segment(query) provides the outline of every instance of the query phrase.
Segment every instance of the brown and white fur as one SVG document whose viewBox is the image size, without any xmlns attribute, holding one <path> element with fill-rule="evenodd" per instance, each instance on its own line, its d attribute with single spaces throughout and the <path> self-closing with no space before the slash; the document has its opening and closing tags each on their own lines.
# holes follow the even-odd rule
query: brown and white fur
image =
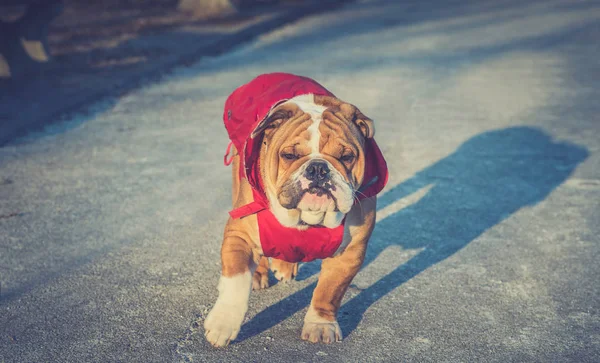
<svg viewBox="0 0 600 363">
<path fill-rule="evenodd" d="M 261 175 L 271 210 L 282 225 L 303 230 L 312 225 L 321 225 L 331 228 L 338 226 L 345 216 L 344 235 L 342 244 L 333 257 L 323 260 L 321 272 L 302 329 L 301 338 L 313 342 L 331 343 L 343 339 L 336 317 L 344 294 L 363 262 L 368 242 L 375 224 L 376 197 L 368 198 L 355 203 L 358 191 L 363 181 L 365 163 L 363 150 L 365 139 L 374 137 L 374 123 L 353 106 L 333 97 L 305 95 L 290 100 L 276 107 L 252 135 L 263 139 L 260 155 Z M 206 339 L 216 347 L 225 346 L 237 336 L 247 310 L 250 291 L 268 287 L 268 275 L 269 261 L 262 253 L 256 214 L 240 219 L 229 219 L 226 225 L 221 253 L 222 273 L 218 286 L 219 296 L 204 323 Z M 240 157 L 236 150 L 232 170 L 233 184 L 232 195 L 233 209 L 254 201 L 252 190 L 247 180 L 238 176 Z M 298 264 L 272 259 L 270 266 L 278 280 L 289 281 L 297 274 Z M 307 168 L 313 168 L 317 161 L 322 168 L 328 168 L 327 181 L 316 187 L 309 187 Z"/>
</svg>

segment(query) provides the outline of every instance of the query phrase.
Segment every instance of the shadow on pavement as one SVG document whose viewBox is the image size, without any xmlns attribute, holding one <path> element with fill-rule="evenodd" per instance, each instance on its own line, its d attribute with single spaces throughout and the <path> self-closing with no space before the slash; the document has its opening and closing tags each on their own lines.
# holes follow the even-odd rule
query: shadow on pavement
<svg viewBox="0 0 600 363">
<path fill-rule="evenodd" d="M 554 189 L 565 181 L 574 170 L 589 154 L 585 148 L 566 142 L 556 142 L 539 129 L 527 127 L 513 127 L 479 134 L 462 144 L 455 152 L 393 188 L 379 198 L 378 211 L 390 208 L 396 202 L 424 188 L 429 188 L 427 194 L 413 204 L 390 214 L 379 220 L 372 236 L 363 268 L 369 265 L 387 248 L 395 245 L 407 250 L 419 250 L 418 254 L 357 294 L 343 305 L 338 316 L 339 323 L 346 336 L 352 333 L 369 307 L 391 291 L 430 267 L 454 254 L 483 233 L 524 207 L 531 206 L 545 199 Z M 309 305 L 316 282 L 260 312 L 242 328 L 239 341 L 243 341 L 276 325 Z M 315 272 L 313 267 L 300 274 L 302 279 Z"/>
</svg>

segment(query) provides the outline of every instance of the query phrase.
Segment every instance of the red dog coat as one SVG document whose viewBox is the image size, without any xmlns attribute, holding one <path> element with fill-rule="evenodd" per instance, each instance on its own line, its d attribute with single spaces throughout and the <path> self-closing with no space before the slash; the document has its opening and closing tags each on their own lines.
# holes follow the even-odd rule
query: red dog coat
<svg viewBox="0 0 600 363">
<path fill-rule="evenodd" d="M 287 100 L 300 95 L 308 94 L 334 96 L 333 94 L 312 79 L 285 73 L 272 73 L 260 75 L 248 83 L 236 89 L 226 100 L 224 114 L 224 123 L 231 141 L 225 156 L 225 165 L 230 163 L 227 158 L 232 143 L 240 155 L 240 178 L 247 178 L 253 190 L 254 202 L 231 211 L 230 216 L 235 219 L 257 213 L 260 240 L 264 255 L 291 262 L 304 262 L 331 257 L 341 245 L 344 233 L 344 223 L 334 229 L 320 226 L 312 226 L 305 230 L 283 227 L 269 209 L 269 202 L 263 189 L 258 164 L 262 135 L 254 139 L 250 136 L 259 123 L 266 118 L 273 107 Z M 365 139 L 365 174 L 360 199 L 374 196 L 381 191 L 387 182 L 388 174 L 386 162 L 374 139 Z"/>
</svg>

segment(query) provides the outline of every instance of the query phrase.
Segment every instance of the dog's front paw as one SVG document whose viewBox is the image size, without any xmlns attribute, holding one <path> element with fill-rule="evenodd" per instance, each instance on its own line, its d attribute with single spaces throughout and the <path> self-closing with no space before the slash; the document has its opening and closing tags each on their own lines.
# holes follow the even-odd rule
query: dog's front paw
<svg viewBox="0 0 600 363">
<path fill-rule="evenodd" d="M 226 305 L 217 303 L 208 315 L 204 323 L 205 335 L 206 338 L 209 343 L 216 347 L 221 347 L 226 346 L 237 337 L 246 311 L 241 311 L 235 306 Z"/>
<path fill-rule="evenodd" d="M 302 330 L 301 339 L 309 341 L 313 343 L 324 343 L 329 344 L 338 341 L 342 341 L 342 334 L 341 330 L 337 321 L 331 322 L 305 322 Z"/>
<path fill-rule="evenodd" d="M 298 272 L 298 263 L 292 263 L 280 260 L 273 258 L 270 263 L 270 268 L 277 280 L 284 282 L 289 282 L 294 279 Z"/>
<path fill-rule="evenodd" d="M 265 289 L 269 287 L 268 274 L 268 270 L 257 269 L 253 275 L 252 282 L 252 290 L 258 290 Z"/>
</svg>

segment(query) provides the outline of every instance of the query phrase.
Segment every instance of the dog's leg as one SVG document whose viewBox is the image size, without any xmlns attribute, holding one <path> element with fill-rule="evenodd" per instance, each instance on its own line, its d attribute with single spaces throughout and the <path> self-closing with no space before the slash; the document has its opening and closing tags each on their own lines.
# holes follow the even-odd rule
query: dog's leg
<svg viewBox="0 0 600 363">
<path fill-rule="evenodd" d="M 292 263 L 272 258 L 270 268 L 273 272 L 275 277 L 279 280 L 283 282 L 289 282 L 294 279 L 298 272 L 298 263 Z"/>
<path fill-rule="evenodd" d="M 225 237 L 221 250 L 222 266 L 222 273 L 218 287 L 219 295 L 217 301 L 205 320 L 204 326 L 206 339 L 214 346 L 218 347 L 225 346 L 237 336 L 248 308 L 248 302 L 252 284 L 252 278 L 256 265 L 254 261 L 250 245 L 244 239 L 237 237 Z"/>
<path fill-rule="evenodd" d="M 323 260 L 320 276 L 312 298 L 310 306 L 304 320 L 304 324 L 301 335 L 302 339 L 314 342 L 330 343 L 342 340 L 342 333 L 336 318 L 339 309 L 344 295 L 353 278 L 358 272 L 364 260 L 368 241 L 375 223 L 376 198 L 362 200 L 361 206 L 355 206 L 346 218 L 345 238 L 351 238 L 350 242 L 343 252 L 335 257 Z"/>
<path fill-rule="evenodd" d="M 351 281 L 359 270 L 365 255 L 366 244 L 354 246 L 347 248 L 345 252 L 334 258 L 330 258 L 323 261 L 321 272 L 310 306 L 304 320 L 304 324 L 301 336 L 303 340 L 307 340 L 314 343 L 320 342 L 329 343 L 342 340 L 342 333 L 336 318 L 343 297 Z"/>
<path fill-rule="evenodd" d="M 268 277 L 269 265 L 268 258 L 263 256 L 260 259 L 259 264 L 253 276 L 252 285 L 252 289 L 255 290 L 265 289 L 269 287 Z"/>
</svg>

